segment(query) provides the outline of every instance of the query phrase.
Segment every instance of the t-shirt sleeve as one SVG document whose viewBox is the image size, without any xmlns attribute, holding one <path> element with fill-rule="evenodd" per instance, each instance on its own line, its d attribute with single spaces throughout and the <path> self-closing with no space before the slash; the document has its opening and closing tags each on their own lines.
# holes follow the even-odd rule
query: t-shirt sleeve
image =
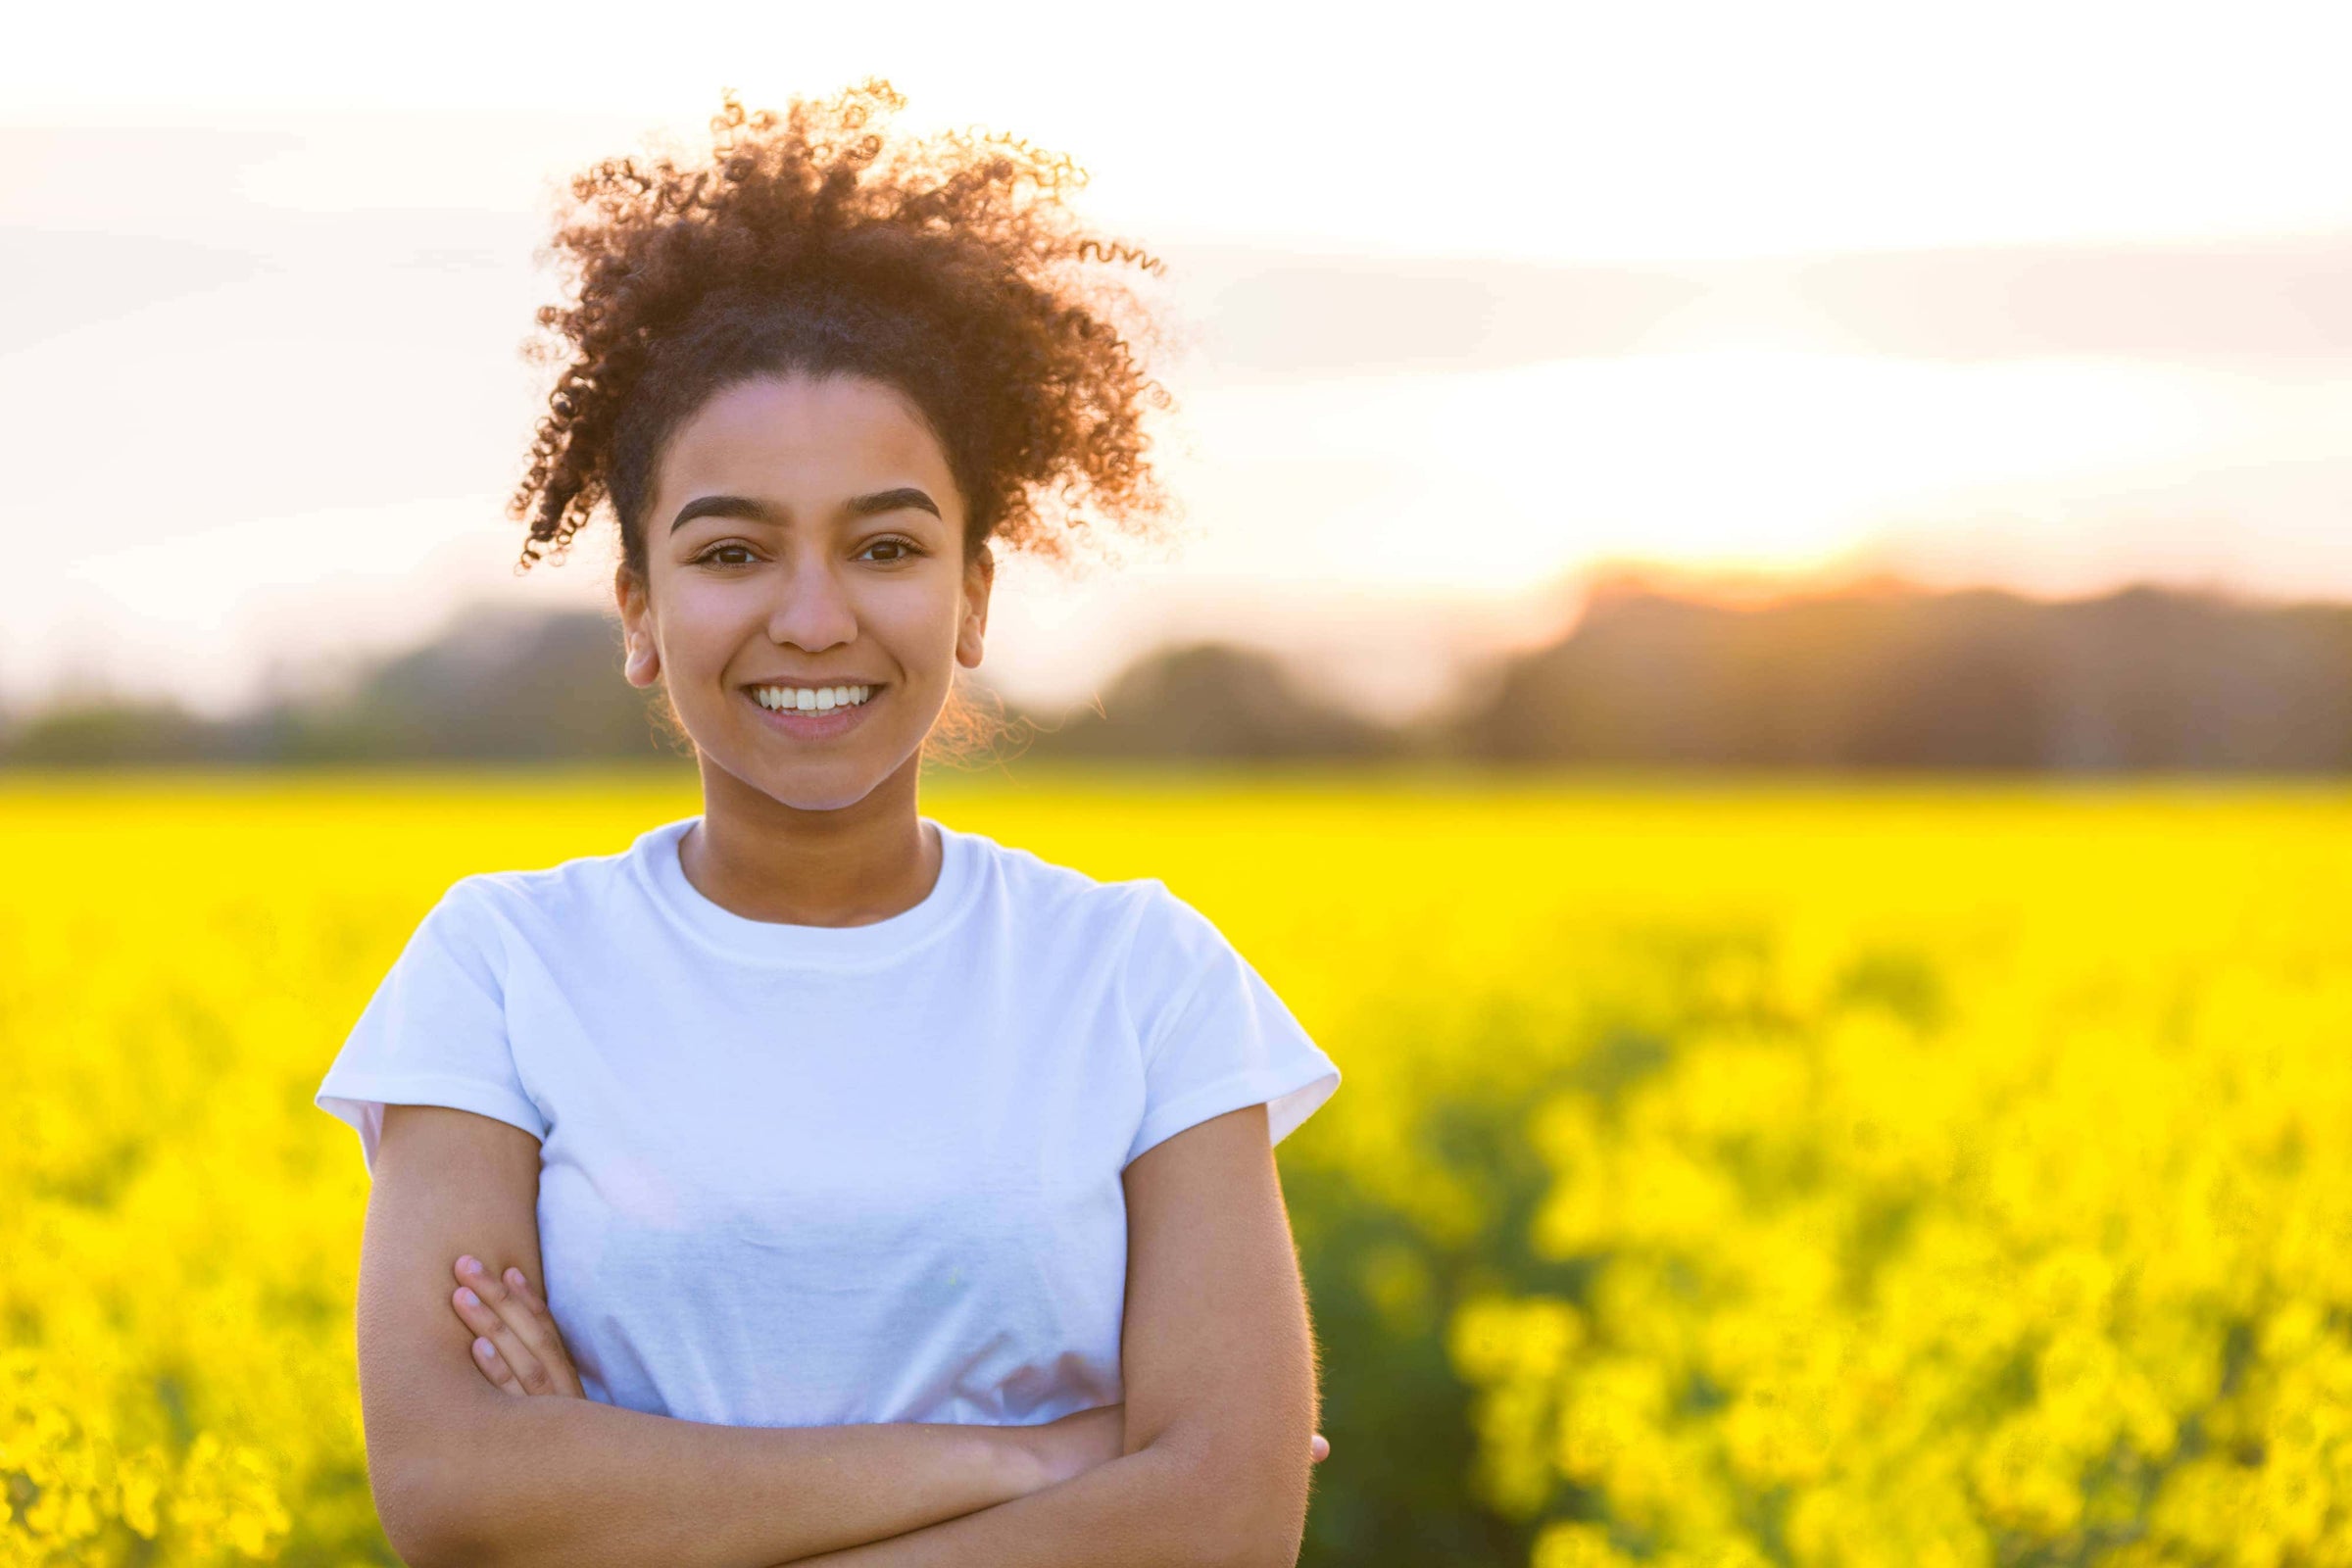
<svg viewBox="0 0 2352 1568">
<path fill-rule="evenodd" d="M 489 921 L 466 879 L 460 879 L 424 916 L 359 1017 L 318 1090 L 315 1102 L 358 1131 L 368 1171 L 374 1171 L 385 1104 L 436 1104 L 466 1110 L 503 1121 L 544 1140 L 549 1123 L 518 1077 L 508 1031 L 498 948 Z"/>
<path fill-rule="evenodd" d="M 1331 1098 L 1341 1083 L 1340 1071 L 1256 970 L 1210 920 L 1155 879 L 1145 879 L 1143 907 L 1128 955 L 1122 985 L 1142 1051 L 1146 1089 L 1145 1112 L 1126 1156 L 1128 1163 L 1166 1139 L 1203 1121 L 1253 1103 L 1266 1104 L 1270 1139 L 1278 1144 Z"/>
</svg>

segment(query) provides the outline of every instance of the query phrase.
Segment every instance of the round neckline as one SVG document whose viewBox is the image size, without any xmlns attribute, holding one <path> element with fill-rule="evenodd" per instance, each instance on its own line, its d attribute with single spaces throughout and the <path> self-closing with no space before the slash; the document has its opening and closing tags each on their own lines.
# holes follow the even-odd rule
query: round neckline
<svg viewBox="0 0 2352 1568">
<path fill-rule="evenodd" d="M 958 915 L 976 887 L 974 839 L 926 814 L 917 819 L 938 829 L 942 847 L 942 865 L 931 889 L 919 903 L 882 920 L 853 926 L 821 926 L 755 919 L 740 915 L 708 898 L 687 879 L 678 851 L 681 840 L 702 818 L 699 813 L 656 826 L 639 836 L 630 855 L 646 890 L 662 912 L 711 946 L 746 961 L 827 966 L 868 966 L 897 959 L 939 934 Z"/>
</svg>

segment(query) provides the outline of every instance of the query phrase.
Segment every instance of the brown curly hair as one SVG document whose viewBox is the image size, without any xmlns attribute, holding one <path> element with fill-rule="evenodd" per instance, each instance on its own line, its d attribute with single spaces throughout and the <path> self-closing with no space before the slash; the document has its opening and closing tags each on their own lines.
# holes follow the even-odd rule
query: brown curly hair
<svg viewBox="0 0 2352 1568">
<path fill-rule="evenodd" d="M 625 568 L 648 581 L 646 509 L 664 443 L 711 395 L 750 378 L 792 371 L 863 374 L 896 386 L 923 412 L 965 500 L 967 564 L 993 539 L 1057 564 L 1067 564 L 1090 509 L 1152 538 L 1173 509 L 1148 463 L 1144 411 L 1174 406 L 1136 355 L 1164 336 L 1117 270 L 1162 274 L 1165 263 L 1138 248 L 1084 232 L 1062 198 L 1087 179 L 1078 165 L 1008 135 L 950 131 L 923 139 L 890 138 L 879 128 L 906 100 L 878 76 L 822 101 L 792 100 L 785 113 L 748 113 L 731 91 L 712 122 L 709 162 L 681 164 L 667 155 L 607 159 L 579 175 L 548 251 L 566 274 L 569 298 L 537 313 L 544 334 L 525 353 L 561 368 L 509 513 L 531 526 L 516 571 L 548 553 L 558 562 L 602 502 L 615 514 Z"/>
</svg>

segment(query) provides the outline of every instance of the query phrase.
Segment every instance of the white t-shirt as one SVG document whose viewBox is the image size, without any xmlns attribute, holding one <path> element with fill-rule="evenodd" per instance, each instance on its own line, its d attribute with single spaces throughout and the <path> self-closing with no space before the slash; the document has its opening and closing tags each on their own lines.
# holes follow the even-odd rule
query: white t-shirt
<svg viewBox="0 0 2352 1568">
<path fill-rule="evenodd" d="M 943 871 L 922 903 L 875 924 L 827 928 L 745 919 L 705 897 L 685 878 L 676 848 L 695 816 L 648 829 L 623 853 L 460 878 L 421 921 L 326 1073 L 315 1102 L 357 1128 L 371 1172 L 386 1102 L 452 1105 L 513 1124 L 542 1140 L 537 1218 L 550 1304 L 590 1398 L 659 1414 L 728 1425 L 806 1426 L 906 1421 L 1032 1425 L 1124 1398 L 1119 1367 L 1127 1237 L 1121 1170 L 1149 1148 L 1207 1118 L 1261 1102 L 1277 1143 L 1337 1091 L 1339 1070 L 1213 924 L 1155 878 L 1106 883 L 923 815 L 943 837 Z"/>
</svg>

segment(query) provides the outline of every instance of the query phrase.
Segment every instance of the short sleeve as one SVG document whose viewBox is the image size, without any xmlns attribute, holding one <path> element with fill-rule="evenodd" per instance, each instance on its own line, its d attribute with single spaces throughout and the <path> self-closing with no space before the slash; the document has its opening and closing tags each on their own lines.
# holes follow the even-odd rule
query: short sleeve
<svg viewBox="0 0 2352 1568">
<path fill-rule="evenodd" d="M 1144 879 L 1144 902 L 1126 960 L 1121 984 L 1142 1050 L 1146 1088 L 1145 1111 L 1126 1156 L 1128 1163 L 1169 1137 L 1211 1118 L 1253 1103 L 1266 1104 L 1270 1139 L 1278 1144 L 1331 1098 L 1342 1081 L 1339 1070 L 1255 969 L 1211 921 L 1156 879 Z"/>
<path fill-rule="evenodd" d="M 323 1080 L 314 1102 L 357 1130 L 368 1171 L 373 1175 L 385 1104 L 436 1104 L 466 1110 L 506 1122 L 544 1140 L 549 1124 L 519 1079 L 511 1048 L 495 943 L 484 941 L 487 923 L 466 879 L 460 879 L 424 916 L 359 1017 Z"/>
</svg>

